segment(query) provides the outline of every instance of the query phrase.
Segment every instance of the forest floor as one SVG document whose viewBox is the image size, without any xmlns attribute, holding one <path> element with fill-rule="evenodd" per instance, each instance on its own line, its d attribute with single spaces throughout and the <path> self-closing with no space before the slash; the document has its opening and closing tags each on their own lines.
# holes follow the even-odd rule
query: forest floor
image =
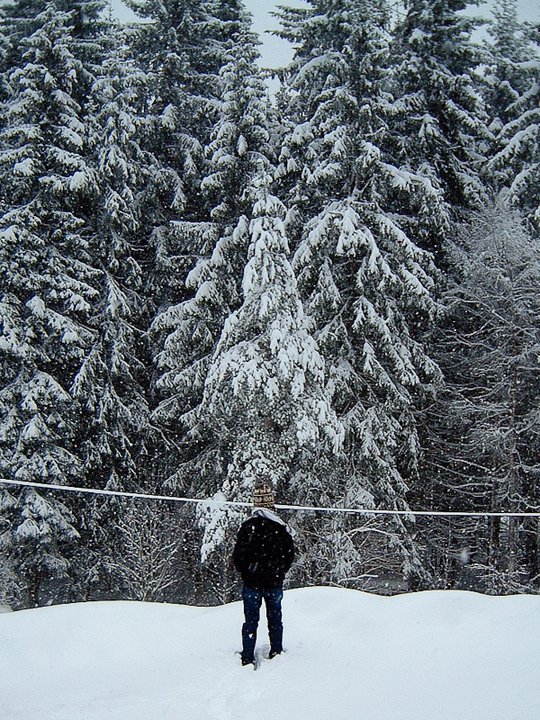
<svg viewBox="0 0 540 720">
<path fill-rule="evenodd" d="M 240 665 L 239 655 L 242 609 L 240 603 L 208 608 L 133 602 L 101 602 L 58 606 L 0 614 L 0 719 L 7 720 L 538 720 L 540 716 L 540 596 L 489 597 L 467 592 L 430 592 L 384 597 L 334 588 L 312 588 L 287 591 L 283 602 L 286 653 L 271 660 L 263 659 L 268 651 L 265 621 L 260 622 L 258 671 Z"/>
</svg>

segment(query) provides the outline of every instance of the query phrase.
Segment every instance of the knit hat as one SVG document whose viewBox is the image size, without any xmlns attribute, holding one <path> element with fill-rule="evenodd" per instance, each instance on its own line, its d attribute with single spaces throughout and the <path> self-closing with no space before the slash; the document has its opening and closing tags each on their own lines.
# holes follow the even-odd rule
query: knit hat
<svg viewBox="0 0 540 720">
<path fill-rule="evenodd" d="M 256 480 L 253 496 L 253 504 L 255 507 L 274 508 L 275 502 L 273 491 L 270 485 L 267 484 L 261 480 Z"/>
</svg>

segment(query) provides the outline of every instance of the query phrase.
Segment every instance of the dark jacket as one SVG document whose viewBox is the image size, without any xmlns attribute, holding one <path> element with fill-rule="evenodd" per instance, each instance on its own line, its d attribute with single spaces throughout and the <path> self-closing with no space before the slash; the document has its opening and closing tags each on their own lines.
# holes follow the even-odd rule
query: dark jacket
<svg viewBox="0 0 540 720">
<path fill-rule="evenodd" d="M 235 567 L 241 575 L 245 586 L 258 590 L 282 587 L 284 578 L 294 559 L 294 545 L 291 535 L 285 526 L 265 517 L 255 516 L 243 523 L 239 530 L 233 554 L 233 560 Z"/>
</svg>

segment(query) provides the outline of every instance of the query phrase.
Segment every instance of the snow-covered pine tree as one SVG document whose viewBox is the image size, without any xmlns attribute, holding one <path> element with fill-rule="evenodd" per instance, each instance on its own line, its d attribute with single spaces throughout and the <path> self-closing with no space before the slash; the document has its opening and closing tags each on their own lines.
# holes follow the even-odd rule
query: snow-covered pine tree
<svg viewBox="0 0 540 720">
<path fill-rule="evenodd" d="M 210 222 L 197 224 L 201 234 L 199 257 L 187 276 L 186 288 L 191 297 L 164 307 L 154 320 L 152 327 L 159 351 L 156 355 L 159 401 L 153 417 L 170 442 L 167 455 L 168 487 L 198 495 L 212 494 L 216 477 L 223 475 L 223 468 L 212 437 L 201 424 L 198 412 L 211 359 L 227 318 L 242 303 L 241 282 L 250 243 L 246 213 L 250 213 L 253 197 L 252 180 L 258 169 L 268 167 L 270 152 L 268 126 L 270 114 L 268 93 L 256 64 L 257 42 L 250 28 L 250 19 L 239 3 L 221 3 L 229 8 L 229 21 L 224 27 L 231 31 L 226 46 L 225 62 L 218 79 L 219 116 L 206 150 L 207 163 L 202 186 Z M 193 546 L 193 562 L 196 567 L 199 562 L 200 547 Z M 238 6 L 235 19 L 231 19 L 231 6 Z M 179 434 L 183 440 L 181 446 L 177 441 Z M 190 514 L 190 507 L 183 512 Z"/>
<path fill-rule="evenodd" d="M 134 489 L 149 481 L 147 456 L 149 376 L 145 332 L 150 314 L 146 297 L 145 267 L 150 255 L 149 240 L 152 220 L 147 217 L 148 205 L 152 207 L 153 175 L 158 161 L 142 149 L 147 76 L 132 63 L 117 27 L 116 38 L 110 37 L 108 52 L 88 98 L 90 155 L 99 184 L 92 200 L 90 251 L 99 274 L 99 297 L 94 301 L 89 322 L 96 337 L 72 383 L 72 392 L 82 406 L 86 420 L 81 438 L 81 454 L 84 464 L 84 475 L 90 486 L 108 489 Z M 92 584 L 105 583 L 110 588 L 115 582 L 110 578 L 104 580 L 109 568 L 118 567 L 114 560 L 118 552 L 115 515 L 122 509 L 118 501 L 85 502 L 86 550 L 97 547 L 98 552 L 81 563 L 87 573 L 91 566 Z"/>
<path fill-rule="evenodd" d="M 443 194 L 444 211 L 433 225 L 421 223 L 419 230 L 422 246 L 434 252 L 443 263 L 450 216 L 461 210 L 478 207 L 485 197 L 485 188 L 481 174 L 488 142 L 491 136 L 488 126 L 489 121 L 482 95 L 479 75 L 475 71 L 483 60 L 482 53 L 471 41 L 471 33 L 478 21 L 461 13 L 471 3 L 466 0 L 407 0 L 405 16 L 396 29 L 393 43 L 391 91 L 395 98 L 392 123 L 397 161 L 415 170 Z"/>
<path fill-rule="evenodd" d="M 316 460 L 324 447 L 331 454 L 340 451 L 344 431 L 328 400 L 325 389 L 325 363 L 311 335 L 311 325 L 304 313 L 293 271 L 288 258 L 290 253 L 283 223 L 286 208 L 270 191 L 271 176 L 263 169 L 253 181 L 257 196 L 249 226 L 250 246 L 242 283 L 243 303 L 227 320 L 212 359 L 205 384 L 203 400 L 198 413 L 200 423 L 213 438 L 215 453 L 220 458 L 222 471 L 214 476 L 214 498 L 250 501 L 255 479 L 263 478 L 276 489 L 278 495 L 300 499 L 309 493 L 309 487 L 297 485 L 299 475 L 307 476 L 310 468 L 312 479 L 317 475 Z M 203 560 L 212 561 L 212 554 L 223 542 L 231 544 L 226 529 L 240 514 L 210 503 L 201 513 L 200 521 L 205 530 L 203 542 Z M 224 577 L 229 570 L 220 563 Z"/>
<path fill-rule="evenodd" d="M 171 304 L 158 313 L 153 324 L 153 332 L 162 337 L 161 348 L 156 357 L 158 368 L 157 386 L 162 400 L 154 413 L 156 420 L 177 431 L 179 423 L 185 433 L 194 429 L 189 418 L 201 398 L 208 365 L 227 316 L 241 304 L 241 277 L 246 260 L 249 244 L 246 219 L 240 215 L 249 208 L 251 180 L 259 165 L 267 166 L 268 134 L 265 125 L 268 104 L 266 89 L 255 64 L 256 52 L 254 37 L 249 29 L 249 19 L 243 16 L 243 21 L 229 40 L 229 60 L 220 73 L 220 115 L 207 148 L 208 164 L 202 186 L 207 199 L 210 222 L 197 224 L 201 234 L 201 254 L 187 276 L 186 287 L 192 297 L 180 303 Z"/>
<path fill-rule="evenodd" d="M 490 90 L 489 107 L 492 118 L 492 130 L 495 136 L 490 159 L 486 166 L 486 177 L 496 191 L 508 188 L 514 203 L 524 211 L 527 218 L 538 231 L 540 227 L 540 194 L 538 190 L 538 178 L 540 171 L 540 58 L 538 37 L 533 42 L 532 35 L 525 26 L 519 23 L 515 0 L 498 0 L 494 10 L 495 20 L 490 31 L 493 41 L 490 47 L 491 61 L 488 76 Z"/>
<path fill-rule="evenodd" d="M 153 241 L 156 251 L 155 274 L 155 293 L 161 306 L 185 300 L 183 281 L 198 257 L 208 253 L 206 229 L 199 224 L 208 219 L 208 195 L 201 191 L 201 179 L 209 174 L 205 152 L 221 113 L 223 84 L 219 76 L 221 70 L 231 59 L 231 53 L 235 48 L 247 56 L 253 52 L 253 37 L 249 37 L 249 18 L 241 0 L 168 0 L 161 2 L 135 0 L 131 6 L 145 20 L 134 33 L 134 52 L 151 80 L 151 91 L 148 99 L 146 146 L 161 163 L 159 192 L 160 212 L 154 212 L 155 226 Z"/>
<path fill-rule="evenodd" d="M 214 13 L 221 7 L 239 3 L 211 0 L 128 0 L 127 4 L 146 21 L 138 25 L 133 37 L 134 51 L 143 68 L 153 80 L 146 110 L 148 126 L 148 146 L 171 173 L 163 182 L 164 201 L 170 205 L 168 219 L 177 218 L 180 211 L 185 219 L 200 220 L 201 204 L 199 199 L 204 150 L 215 122 L 217 109 L 216 98 L 217 76 L 224 62 L 225 25 L 232 23 L 229 17 L 221 23 Z"/>
<path fill-rule="evenodd" d="M 146 78 L 127 57 L 125 47 L 119 46 L 105 61 L 88 100 L 92 113 L 89 123 L 93 160 L 100 183 L 93 220 L 92 252 L 98 260 L 101 283 L 99 304 L 95 304 L 91 322 L 95 327 L 97 341 L 75 381 L 76 392 L 90 406 L 96 423 L 95 448 L 102 459 L 91 464 L 100 486 L 117 487 L 115 476 L 122 476 L 124 488 L 137 482 L 137 456 L 144 444 L 148 415 L 144 332 L 149 316 L 148 302 L 144 297 L 144 271 L 140 264 L 148 261 L 146 203 L 152 191 L 151 171 L 156 165 L 155 159 L 140 148 L 143 123 L 141 100 L 147 95 Z M 103 431 L 108 437 L 97 439 Z"/>
<path fill-rule="evenodd" d="M 211 140 L 206 149 L 208 164 L 202 183 L 202 188 L 208 198 L 211 219 L 220 224 L 222 229 L 236 225 L 241 214 L 248 212 L 253 195 L 250 191 L 250 182 L 259 165 L 266 165 L 272 156 L 268 126 L 272 118 L 270 102 L 265 84 L 256 63 L 258 57 L 257 40 L 249 25 L 251 20 L 245 16 L 243 23 L 231 37 L 230 46 L 225 57 L 226 61 L 219 75 L 219 114 L 211 135 Z"/>
<path fill-rule="evenodd" d="M 212 223 L 207 225 L 202 255 L 187 277 L 186 286 L 193 296 L 179 305 L 171 306 L 158 315 L 154 323 L 155 331 L 166 331 L 167 336 L 157 364 L 165 370 L 157 384 L 165 389 L 164 405 L 170 420 L 171 405 L 167 398 L 173 390 L 179 405 L 174 422 L 194 408 L 193 401 L 186 402 L 188 397 L 201 399 L 204 373 L 226 318 L 241 302 L 240 282 L 247 255 L 247 220 L 242 217 L 253 198 L 251 181 L 259 166 L 267 167 L 269 160 L 268 132 L 265 126 L 269 113 L 267 92 L 255 63 L 256 49 L 254 36 L 249 30 L 246 19 L 240 30 L 232 36 L 229 58 L 220 75 L 220 114 L 207 149 L 208 169 L 201 186 L 208 199 Z"/>
<path fill-rule="evenodd" d="M 248 32 L 248 18 L 239 0 L 199 0 L 189 3 L 184 0 L 168 0 L 164 3 L 140 2 L 133 3 L 134 10 L 149 21 L 141 25 L 136 35 L 135 50 L 151 81 L 147 114 L 147 135 L 145 147 L 157 157 L 161 167 L 156 177 L 159 181 L 158 193 L 161 207 L 154 212 L 153 244 L 155 248 L 154 295 L 160 309 L 183 301 L 188 295 L 184 283 L 187 274 L 200 256 L 208 255 L 216 241 L 217 234 L 212 226 L 204 224 L 209 218 L 208 198 L 201 190 L 201 179 L 211 172 L 206 169 L 205 149 L 211 141 L 211 134 L 222 108 L 220 100 L 223 84 L 219 77 L 220 70 L 230 59 L 231 48 L 235 46 L 238 33 Z"/>
<path fill-rule="evenodd" d="M 248 219 L 242 215 L 236 227 L 221 237 L 217 234 L 219 224 L 207 225 L 206 245 L 211 249 L 209 257 L 202 257 L 188 275 L 186 285 L 193 294 L 192 298 L 165 308 L 158 314 L 151 327 L 157 346 L 162 347 L 154 359 L 157 366 L 157 387 L 159 402 L 152 415 L 153 423 L 163 431 L 163 446 L 158 463 L 160 476 L 164 479 L 166 487 L 184 495 L 199 497 L 213 494 L 217 478 L 223 477 L 227 468 L 218 448 L 212 431 L 205 422 L 201 404 L 208 372 L 224 324 L 229 316 L 241 303 L 241 289 L 240 284 L 249 246 Z M 200 568 L 200 537 L 191 533 L 191 541 L 185 551 L 198 592 L 207 598 L 209 583 L 221 587 L 221 569 Z M 196 521 L 193 507 L 185 506 L 180 513 L 186 526 L 192 527 Z M 189 599 L 202 599 L 198 594 Z M 216 575 L 219 579 L 214 583 L 212 578 Z"/>
<path fill-rule="evenodd" d="M 213 35 L 215 29 L 212 17 L 213 0 L 128 0 L 128 4 L 143 21 L 130 28 L 129 35 L 133 56 L 148 78 L 145 113 L 146 123 L 143 148 L 155 156 L 159 164 L 153 173 L 154 205 L 150 212 L 153 223 L 151 240 L 155 255 L 151 274 L 152 294 L 158 307 L 178 301 L 185 297 L 184 278 L 201 252 L 201 235 L 199 223 L 204 217 L 204 204 L 201 199 L 200 186 L 205 149 L 215 117 L 214 95 L 220 64 L 215 57 L 221 50 L 221 45 Z"/>
<path fill-rule="evenodd" d="M 540 467 L 540 386 L 539 379 L 540 245 L 538 239 L 528 233 L 517 210 L 509 208 L 508 199 L 500 198 L 498 202 L 478 213 L 471 223 L 462 228 L 453 257 L 458 280 L 445 297 L 446 311 L 435 348 L 446 379 L 445 389 L 431 409 L 428 461 L 433 486 L 425 485 L 426 496 L 442 497 L 447 508 L 468 511 L 527 512 L 538 508 Z M 434 572 L 445 587 L 465 586 L 496 593 L 538 590 L 539 566 L 539 520 L 532 518 L 465 519 L 461 522 L 435 521 L 431 523 L 429 549 Z M 468 565 L 464 569 L 459 562 L 464 552 Z"/>
<path fill-rule="evenodd" d="M 529 59 L 530 50 L 525 33 L 525 28 L 518 18 L 517 0 L 497 0 L 493 9 L 494 19 L 488 28 L 489 42 L 486 42 L 486 49 L 491 62 L 486 72 L 489 90 L 488 99 L 489 110 L 495 124 L 494 131 L 498 131 L 510 120 L 515 119 L 511 109 L 514 104 L 524 92 L 529 89 L 530 79 L 522 72 L 522 63 Z"/>
<path fill-rule="evenodd" d="M 437 214 L 441 212 L 440 193 L 427 175 L 415 173 L 410 165 L 396 166 L 390 121 L 394 114 L 393 99 L 388 93 L 389 41 L 385 3 L 358 0 L 312 1 L 309 11 L 285 12 L 285 35 L 296 37 L 297 53 L 285 76 L 294 93 L 290 108 L 294 126 L 284 145 L 278 174 L 286 186 L 292 183 L 288 226 L 298 240 L 293 264 L 306 310 L 315 322 L 317 343 L 330 369 L 328 387 L 334 408 L 347 429 L 342 461 L 333 464 L 330 503 L 406 510 L 409 484 L 415 478 L 420 454 L 415 417 L 417 397 L 439 375 L 419 340 L 419 330 L 434 312 L 431 257 L 419 248 L 411 217 L 421 208 L 424 223 L 439 222 Z M 385 528 L 387 541 L 397 549 L 407 575 L 421 574 L 420 562 L 411 539 L 410 528 L 398 519 Z M 362 564 L 348 543 L 356 577 L 362 574 Z M 337 556 L 344 550 L 336 547 Z"/>
<path fill-rule="evenodd" d="M 105 0 L 52 0 L 7 0 L 2 5 L 0 16 L 0 42 L 3 49 L 0 53 L 0 73 L 20 65 L 25 51 L 23 40 L 34 32 L 36 17 L 47 9 L 52 9 L 69 14 L 71 19 L 71 34 L 77 49 L 77 57 L 83 62 L 84 68 L 78 79 L 77 87 L 72 92 L 79 102 L 85 96 L 91 81 L 91 74 L 86 72 L 86 67 L 100 62 L 102 51 L 100 39 L 107 27 L 103 12 L 107 4 Z"/>
<path fill-rule="evenodd" d="M 89 261 L 87 227 L 79 212 L 95 189 L 95 177 L 84 156 L 85 132 L 79 103 L 73 98 L 84 69 L 74 53 L 73 15 L 56 11 L 52 5 L 32 19 L 28 36 L 20 39 L 20 66 L 9 67 L 4 74 L 7 94 L 2 106 L 3 125 L 0 138 L 0 263 L 3 282 L 0 302 L 2 363 L 1 412 L 2 435 L 1 472 L 18 480 L 64 483 L 76 481 L 82 469 L 77 447 L 80 415 L 78 406 L 69 393 L 70 382 L 95 337 L 87 325 L 91 306 L 97 294 L 95 283 L 97 276 Z M 69 572 L 71 547 L 77 535 L 69 509 L 57 499 L 26 490 L 14 495 L 5 493 L 3 504 L 11 519 L 2 541 L 2 553 L 8 555 L 27 592 L 27 602 L 38 603 L 47 599 L 41 592 L 43 583 L 64 579 Z"/>
</svg>

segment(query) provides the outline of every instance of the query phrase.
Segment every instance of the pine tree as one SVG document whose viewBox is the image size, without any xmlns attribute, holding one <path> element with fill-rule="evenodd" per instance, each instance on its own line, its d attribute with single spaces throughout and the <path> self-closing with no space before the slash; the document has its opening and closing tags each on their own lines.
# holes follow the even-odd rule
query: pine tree
<svg viewBox="0 0 540 720">
<path fill-rule="evenodd" d="M 395 138 L 395 154 L 403 164 L 416 170 L 442 194 L 444 211 L 431 228 L 425 225 L 421 230 L 422 246 L 435 252 L 439 262 L 444 262 L 450 219 L 457 212 L 477 207 L 485 198 L 486 192 L 481 174 L 485 148 L 491 137 L 479 76 L 475 71 L 483 60 L 481 52 L 471 41 L 471 33 L 476 24 L 476 20 L 460 13 L 470 4 L 467 0 L 408 0 L 404 19 L 397 28 L 393 48 L 391 89 L 395 99 L 393 125 L 397 130 Z"/>
<path fill-rule="evenodd" d="M 146 350 L 143 335 L 149 316 L 147 302 L 142 294 L 145 289 L 145 278 L 141 263 L 148 258 L 149 250 L 144 241 L 149 235 L 145 217 L 147 195 L 151 193 L 152 180 L 150 173 L 156 161 L 141 149 L 143 119 L 140 104 L 146 95 L 145 77 L 126 56 L 126 48 L 114 42 L 88 97 L 90 150 L 92 162 L 99 180 L 99 189 L 92 200 L 91 235 L 90 250 L 99 274 L 98 297 L 93 304 L 89 325 L 94 329 L 95 340 L 72 383 L 72 392 L 84 409 L 85 422 L 80 441 L 86 482 L 93 487 L 119 490 L 138 488 L 144 477 L 148 436 L 148 414 L 149 379 L 146 367 Z M 92 587 L 100 582 L 114 585 L 114 580 L 106 577 L 109 569 L 116 567 L 113 559 L 118 553 L 115 523 L 118 501 L 85 503 L 86 549 L 93 547 L 98 551 L 85 554 L 80 563 Z"/>
<path fill-rule="evenodd" d="M 346 427 L 345 452 L 340 464 L 335 462 L 333 474 L 342 480 L 335 482 L 332 503 L 406 510 L 408 489 L 417 472 L 420 454 L 415 417 L 416 404 L 424 385 L 438 378 L 438 372 L 419 340 L 420 330 L 433 314 L 433 268 L 430 256 L 420 249 L 417 224 L 410 219 L 419 211 L 425 228 L 430 217 L 436 222 L 441 208 L 438 192 L 429 178 L 395 162 L 392 128 L 393 98 L 388 94 L 389 38 L 386 28 L 387 14 L 383 3 L 342 0 L 335 2 L 313 2 L 311 11 L 286 14 L 286 35 L 294 34 L 300 47 L 286 76 L 297 97 L 290 110 L 295 124 L 283 148 L 278 174 L 289 187 L 291 207 L 288 226 L 298 239 L 293 264 L 307 313 L 315 321 L 317 343 L 330 369 L 328 387 L 335 410 Z M 399 521 L 385 529 L 389 543 L 399 550 L 407 575 L 422 574 L 408 528 Z"/>
<path fill-rule="evenodd" d="M 266 87 L 256 64 L 258 55 L 256 38 L 250 29 L 247 18 L 231 39 L 231 47 L 226 56 L 226 61 L 219 76 L 219 116 L 213 129 L 210 142 L 206 149 L 208 167 L 201 187 L 209 199 L 211 208 L 210 217 L 221 225 L 223 230 L 236 224 L 240 215 L 248 212 L 250 197 L 249 184 L 253 175 L 261 165 L 267 165 L 272 156 L 268 126 L 272 120 L 270 104 Z"/>
<path fill-rule="evenodd" d="M 143 333 L 148 321 L 147 301 L 143 296 L 145 276 L 141 265 L 149 256 L 145 213 L 154 159 L 141 149 L 142 119 L 139 99 L 147 94 L 146 79 L 125 55 L 125 48 L 119 47 L 104 63 L 89 100 L 92 113 L 89 128 L 95 170 L 100 179 L 99 193 L 94 202 L 91 250 L 100 271 L 100 299 L 94 305 L 91 323 L 95 328 L 96 341 L 74 382 L 75 393 L 85 404 L 95 425 L 89 433 L 93 449 L 87 451 L 92 474 L 101 487 L 128 487 L 137 481 L 137 455 L 141 450 L 147 430 L 148 407 Z"/>
<path fill-rule="evenodd" d="M 250 501 L 255 478 L 264 478 L 281 494 L 299 499 L 306 496 L 309 489 L 295 486 L 299 474 L 311 467 L 321 447 L 326 447 L 330 453 L 339 451 L 342 441 L 342 429 L 325 394 L 325 364 L 310 333 L 310 324 L 304 313 L 293 272 L 288 259 L 289 249 L 283 224 L 285 207 L 269 190 L 270 176 L 263 172 L 255 182 L 258 193 L 248 230 L 251 243 L 243 278 L 243 303 L 226 321 L 209 369 L 199 414 L 200 422 L 214 438 L 215 453 L 221 458 L 223 472 L 214 478 L 214 493 L 232 500 Z M 238 513 L 209 506 L 200 519 L 206 531 L 203 540 L 203 559 L 207 559 L 223 541 L 225 528 L 238 517 Z"/>
<path fill-rule="evenodd" d="M 163 202 L 170 210 L 164 214 L 167 220 L 175 219 L 181 212 L 185 219 L 200 220 L 199 188 L 204 160 L 203 152 L 216 118 L 215 86 L 218 73 L 223 63 L 223 43 L 219 37 L 223 29 L 212 13 L 215 9 L 213 0 L 159 0 L 133 0 L 127 4 L 146 21 L 140 25 L 134 40 L 134 50 L 143 68 L 153 81 L 146 110 L 147 122 L 147 147 L 156 154 L 164 168 L 169 168 L 169 174 L 163 178 Z"/>
<path fill-rule="evenodd" d="M 252 178 L 259 166 L 267 167 L 270 151 L 266 126 L 268 114 L 267 93 L 255 63 L 256 55 L 255 39 L 249 28 L 249 19 L 240 13 L 240 22 L 234 23 L 225 64 L 219 76 L 220 114 L 207 149 L 208 164 L 202 187 L 207 200 L 211 222 L 194 224 L 179 223 L 178 231 L 198 233 L 200 254 L 186 278 L 186 288 L 191 296 L 179 303 L 171 303 L 158 313 L 152 327 L 160 349 L 156 356 L 160 402 L 154 414 L 155 419 L 162 424 L 172 440 L 180 428 L 189 435 L 188 444 L 179 456 L 187 465 L 182 464 L 177 480 L 200 474 L 194 471 L 193 461 L 200 462 L 207 449 L 207 442 L 200 437 L 197 429 L 196 410 L 201 401 L 209 363 L 226 319 L 241 303 L 241 278 L 246 261 L 249 244 L 246 218 L 241 214 L 249 210 Z"/>
<path fill-rule="evenodd" d="M 491 61 L 489 78 L 491 89 L 489 104 L 491 112 L 499 128 L 514 117 L 511 108 L 524 91 L 528 89 L 529 84 L 526 77 L 520 70 L 520 65 L 528 59 L 528 45 L 524 32 L 524 28 L 518 21 L 517 0 L 497 0 L 493 13 L 495 19 L 489 29 L 489 33 L 491 41 L 487 46 Z"/>
<path fill-rule="evenodd" d="M 104 33 L 106 24 L 102 14 L 106 5 L 105 0 L 56 0 L 52 3 L 48 0 L 9 0 L 3 4 L 0 16 L 0 34 L 3 50 L 3 61 L 0 67 L 0 73 L 20 65 L 25 51 L 24 40 L 34 32 L 36 18 L 46 10 L 55 10 L 61 13 L 67 13 L 71 19 L 71 36 L 77 48 L 77 56 L 86 66 L 99 61 L 101 54 L 100 38 Z M 77 88 L 73 90 L 79 101 L 84 97 L 92 78 L 85 70 L 78 78 Z"/>
<path fill-rule="evenodd" d="M 96 273 L 89 263 L 87 227 L 78 212 L 95 188 L 95 177 L 84 156 L 85 130 L 80 107 L 73 95 L 83 69 L 73 52 L 72 16 L 49 8 L 33 19 L 33 32 L 21 41 L 21 67 L 11 67 L 5 74 L 9 93 L 2 107 L 4 120 L 0 141 L 1 210 L 0 229 L 0 264 L 4 280 L 0 304 L 2 365 L 1 411 L 3 431 L 1 457 L 2 472 L 19 480 L 66 483 L 76 479 L 82 469 L 76 447 L 80 411 L 69 392 L 70 381 L 95 337 L 87 324 L 91 304 L 98 293 L 95 287 Z M 77 536 L 71 513 L 60 501 L 45 498 L 30 490 L 17 495 L 15 511 L 20 520 L 10 522 L 10 540 L 4 534 L 4 553 L 8 554 L 26 585 L 32 603 L 39 602 L 41 581 L 65 576 L 69 563 L 68 548 Z M 14 502 L 3 503 L 11 513 Z"/>
<path fill-rule="evenodd" d="M 539 135 L 540 59 L 538 51 L 538 41 L 532 42 L 529 38 L 526 28 L 518 22 L 515 0 L 499 0 L 494 11 L 495 21 L 491 29 L 492 39 L 490 72 L 488 76 L 490 84 L 490 111 L 493 118 L 492 127 L 495 138 L 492 148 L 492 156 L 486 167 L 486 175 L 494 190 L 509 189 L 514 203 L 523 209 L 528 219 L 536 229 L 540 228 L 540 205 L 537 179 L 540 167 L 540 144 Z"/>
<path fill-rule="evenodd" d="M 198 414 L 210 361 L 227 317 L 241 304 L 241 276 L 245 265 L 249 243 L 246 218 L 241 214 L 249 212 L 253 194 L 250 190 L 251 179 L 259 166 L 267 166 L 271 152 L 267 127 L 269 111 L 268 94 L 257 65 L 257 41 L 250 27 L 250 18 L 239 0 L 218 0 L 197 6 L 208 14 L 205 34 L 207 46 L 204 56 L 194 57 L 192 68 L 201 74 L 207 96 L 197 95 L 192 102 L 205 104 L 207 125 L 197 124 L 197 141 L 201 144 L 200 186 L 190 185 L 198 208 L 188 203 L 177 219 L 158 233 L 158 267 L 168 286 L 159 296 L 160 306 L 151 327 L 155 353 L 157 404 L 152 418 L 162 431 L 165 450 L 157 475 L 169 488 L 199 497 L 211 492 L 211 477 L 222 474 L 221 461 L 216 454 L 213 439 L 202 426 Z M 200 547 L 195 536 L 189 550 L 194 574 L 199 564 Z M 185 524 L 193 524 L 192 507 L 182 509 Z M 205 568 L 204 574 L 208 585 L 208 572 Z M 192 112 L 187 105 L 183 111 Z"/>
</svg>

